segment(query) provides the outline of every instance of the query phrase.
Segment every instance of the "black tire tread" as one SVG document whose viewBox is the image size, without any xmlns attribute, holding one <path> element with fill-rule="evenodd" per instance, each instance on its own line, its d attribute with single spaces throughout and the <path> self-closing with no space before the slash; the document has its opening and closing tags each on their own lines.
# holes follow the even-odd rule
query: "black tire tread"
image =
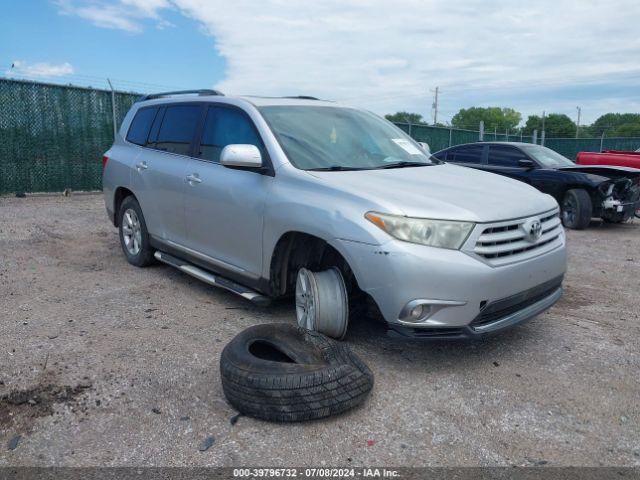
<svg viewBox="0 0 640 480">
<path fill-rule="evenodd" d="M 289 329 L 295 328 L 313 348 L 320 349 L 322 355 L 327 361 L 329 365 L 319 365 L 310 371 L 302 371 L 298 373 L 284 373 L 266 374 L 255 372 L 237 365 L 223 352 L 220 364 L 223 390 L 230 404 L 246 415 L 266 420 L 285 422 L 305 421 L 342 413 L 362 403 L 373 387 L 373 375 L 367 366 L 347 347 L 332 340 L 319 333 L 285 325 Z"/>
<path fill-rule="evenodd" d="M 576 198 L 578 208 L 577 219 L 573 225 L 564 225 L 568 228 L 579 230 L 585 229 L 590 223 L 593 211 L 591 199 L 587 191 L 580 189 L 570 189 L 565 194 L 565 196 L 572 195 Z"/>
</svg>

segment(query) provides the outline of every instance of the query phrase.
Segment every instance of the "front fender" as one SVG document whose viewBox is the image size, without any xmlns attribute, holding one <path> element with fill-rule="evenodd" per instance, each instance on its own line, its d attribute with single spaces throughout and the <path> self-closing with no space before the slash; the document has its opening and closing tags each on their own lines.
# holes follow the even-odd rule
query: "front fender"
<svg viewBox="0 0 640 480">
<path fill-rule="evenodd" d="M 263 264 L 262 278 L 269 278 L 272 257 L 277 244 L 281 237 L 290 232 L 303 233 L 317 237 L 325 241 L 339 252 L 351 264 L 341 240 L 345 240 L 372 245 L 379 245 L 390 241 L 390 237 L 365 219 L 364 214 L 377 206 L 368 204 L 358 197 L 346 192 L 334 189 L 305 178 L 286 178 L 279 177 L 267 200 L 263 236 Z"/>
</svg>

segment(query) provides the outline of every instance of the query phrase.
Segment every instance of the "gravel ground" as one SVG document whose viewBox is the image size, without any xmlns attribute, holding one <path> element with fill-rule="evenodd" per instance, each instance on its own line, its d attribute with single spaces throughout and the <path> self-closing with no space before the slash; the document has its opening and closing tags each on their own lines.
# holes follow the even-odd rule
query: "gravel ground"
<svg viewBox="0 0 640 480">
<path fill-rule="evenodd" d="M 101 195 L 76 195 L 69 197 L 0 198 L 0 465 L 114 466 L 379 465 L 401 466 L 442 465 L 640 465 L 640 326 L 640 222 L 620 225 L 595 224 L 583 232 L 568 232 L 570 262 L 564 299 L 551 310 L 521 327 L 482 343 L 411 343 L 388 339 L 380 328 L 365 322 L 355 325 L 347 337 L 348 344 L 369 364 L 377 379 L 374 391 L 364 406 L 337 418 L 301 424 L 278 425 L 241 417 L 233 424 L 234 410 L 224 401 L 217 364 L 223 345 L 241 330 L 258 322 L 295 322 L 292 306 L 286 303 L 260 310 L 232 294 L 207 286 L 165 265 L 140 270 L 127 264 L 120 250 L 116 230 L 107 221 Z M 214 444 L 204 452 L 199 447 L 212 435 Z"/>
</svg>

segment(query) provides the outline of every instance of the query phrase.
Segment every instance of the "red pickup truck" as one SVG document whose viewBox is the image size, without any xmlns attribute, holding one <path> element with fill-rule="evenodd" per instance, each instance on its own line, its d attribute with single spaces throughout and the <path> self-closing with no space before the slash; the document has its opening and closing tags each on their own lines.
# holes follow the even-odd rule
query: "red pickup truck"
<svg viewBox="0 0 640 480">
<path fill-rule="evenodd" d="M 634 152 L 629 151 L 609 150 L 605 150 L 601 153 L 595 152 L 578 152 L 576 159 L 576 163 L 580 165 L 604 165 L 623 166 L 640 169 L 640 148 Z"/>
</svg>

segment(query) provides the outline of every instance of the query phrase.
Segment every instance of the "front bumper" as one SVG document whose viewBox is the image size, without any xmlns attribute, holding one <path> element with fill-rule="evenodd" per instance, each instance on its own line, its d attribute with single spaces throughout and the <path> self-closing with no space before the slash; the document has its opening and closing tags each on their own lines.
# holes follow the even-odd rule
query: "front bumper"
<svg viewBox="0 0 640 480">
<path fill-rule="evenodd" d="M 562 233 L 556 247 L 525 260 L 499 266 L 491 265 L 468 252 L 435 248 L 393 240 L 382 246 L 376 246 L 342 240 L 342 250 L 357 279 L 359 287 L 373 298 L 392 331 L 402 336 L 453 338 L 467 337 L 476 338 L 492 334 L 523 322 L 539 314 L 557 302 L 562 293 L 561 282 L 566 269 L 565 237 Z M 426 319 L 414 324 L 401 320 L 401 314 L 409 303 L 417 299 L 433 303 L 436 307 Z M 492 312 L 496 314 L 485 322 L 481 320 Z"/>
<path fill-rule="evenodd" d="M 464 327 L 440 328 L 413 328 L 401 325 L 389 324 L 389 332 L 390 336 L 424 339 L 440 338 L 449 339 L 478 339 L 487 337 L 521 324 L 544 312 L 556 303 L 561 298 L 563 291 L 561 286 L 562 276 L 530 290 L 487 306 L 470 324 Z"/>
</svg>

